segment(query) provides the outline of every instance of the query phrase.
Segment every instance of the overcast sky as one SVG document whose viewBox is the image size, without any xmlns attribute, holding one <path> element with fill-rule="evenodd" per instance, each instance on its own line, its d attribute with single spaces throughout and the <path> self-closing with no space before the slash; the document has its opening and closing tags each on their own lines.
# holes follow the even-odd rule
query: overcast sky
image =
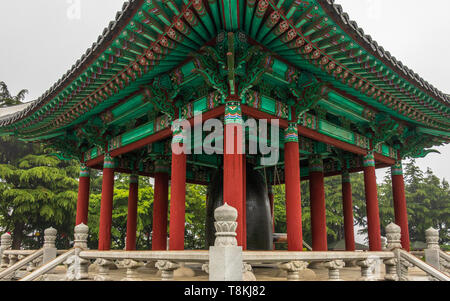
<svg viewBox="0 0 450 301">
<path fill-rule="evenodd" d="M 38 98 L 60 78 L 93 43 L 121 8 L 123 0 L 3 0 L 0 5 L 0 81 L 5 81 L 13 94 L 24 88 L 29 90 L 28 101 Z M 427 81 L 445 93 L 450 93 L 450 80 L 448 75 L 450 63 L 447 57 L 450 52 L 449 24 L 450 0 L 428 0 L 426 8 L 423 0 L 336 0 L 357 24 L 384 48 Z M 424 171 L 428 166 L 440 177 L 450 180 L 450 146 L 438 148 L 441 154 L 430 154 L 427 158 L 416 161 Z M 378 173 L 380 179 L 386 172 L 381 169 Z"/>
</svg>

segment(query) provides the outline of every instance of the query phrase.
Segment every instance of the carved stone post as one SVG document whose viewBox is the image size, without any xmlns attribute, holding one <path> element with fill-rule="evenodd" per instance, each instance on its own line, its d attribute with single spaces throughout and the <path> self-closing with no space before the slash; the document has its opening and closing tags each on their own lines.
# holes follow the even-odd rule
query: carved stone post
<svg viewBox="0 0 450 301">
<path fill-rule="evenodd" d="M 401 227 L 393 223 L 391 223 L 386 227 L 386 231 L 387 241 L 386 250 L 393 251 L 395 255 L 395 249 L 402 249 L 401 240 Z M 398 281 L 399 279 L 397 272 L 397 268 L 398 260 L 396 254 L 394 258 L 384 260 L 385 267 L 386 271 L 385 276 L 385 280 L 394 281 Z"/>
<path fill-rule="evenodd" d="M 138 275 L 137 270 L 138 268 L 142 266 L 142 263 L 131 259 L 126 259 L 123 261 L 123 265 L 127 270 L 126 275 L 127 276 L 121 280 L 124 281 L 141 281 L 141 280 Z"/>
<path fill-rule="evenodd" d="M 51 227 L 45 230 L 44 231 L 44 235 L 43 256 L 43 263 L 44 265 L 49 262 L 55 259 L 57 254 L 57 251 L 55 243 L 56 240 L 57 230 Z"/>
<path fill-rule="evenodd" d="M 428 247 L 424 250 L 425 256 L 425 260 L 426 262 L 434 267 L 439 270 L 441 268 L 439 260 L 440 256 L 439 237 L 439 231 L 431 227 L 425 231 L 425 235 L 427 246 Z"/>
<path fill-rule="evenodd" d="M 333 260 L 335 261 L 330 261 L 325 263 L 324 266 L 328 268 L 329 272 L 329 280 L 332 281 L 341 281 L 340 276 L 340 269 L 344 268 L 345 264 L 343 260 Z"/>
<path fill-rule="evenodd" d="M 81 223 L 74 228 L 74 248 L 81 249 L 88 249 L 87 245 L 87 241 L 89 232 L 89 228 L 86 224 Z"/>
<path fill-rule="evenodd" d="M 202 271 L 203 271 L 207 274 L 209 274 L 209 263 L 206 263 L 202 265 Z"/>
<path fill-rule="evenodd" d="M 387 242 L 386 249 L 389 250 L 400 249 L 402 248 L 401 241 L 401 228 L 397 225 L 393 223 L 390 223 L 386 228 L 386 232 Z"/>
<path fill-rule="evenodd" d="M 74 242 L 75 254 L 67 259 L 64 263 L 66 266 L 67 271 L 66 276 L 66 280 L 72 281 L 74 280 L 89 279 L 88 270 L 90 264 L 89 260 L 79 257 L 80 251 L 87 249 L 87 241 L 89 229 L 87 225 L 81 223 L 75 227 L 74 232 Z"/>
<path fill-rule="evenodd" d="M 357 261 L 357 265 L 361 267 L 361 278 L 358 280 L 363 281 L 372 281 L 376 280 L 374 276 L 372 271 L 374 268 L 374 266 L 376 263 L 375 259 L 369 258 L 367 258 L 367 259 L 359 261 Z"/>
<path fill-rule="evenodd" d="M 7 250 L 11 249 L 12 243 L 12 239 L 10 234 L 8 233 L 6 233 L 2 235 L 0 241 L 0 268 L 7 268 L 9 264 L 9 258 L 8 256 L 3 254 L 4 251 Z"/>
<path fill-rule="evenodd" d="M 42 259 L 41 258 L 37 258 L 39 259 L 36 259 L 30 262 L 27 266 L 26 271 L 29 272 L 33 272 L 39 265 Z"/>
<path fill-rule="evenodd" d="M 431 227 L 425 231 L 426 242 L 427 244 L 427 249 L 440 249 L 439 244 L 439 232 L 438 230 Z"/>
<path fill-rule="evenodd" d="M 9 267 L 15 265 L 13 264 L 17 263 L 18 259 L 18 255 L 14 254 L 10 254 L 9 257 Z"/>
<path fill-rule="evenodd" d="M 384 279 L 388 281 L 398 281 L 399 279 L 398 275 L 397 274 L 397 269 L 398 259 L 396 258 L 392 258 L 390 259 L 386 259 L 382 262 L 385 264 L 385 269 L 386 269 L 385 273 L 385 277 Z"/>
<path fill-rule="evenodd" d="M 242 246 L 237 246 L 236 233 L 238 213 L 236 209 L 225 203 L 224 205 L 216 209 L 214 213 L 215 220 L 216 238 L 214 246 L 211 246 L 209 252 L 209 281 L 243 281 L 243 275 Z"/>
<path fill-rule="evenodd" d="M 22 267 L 15 272 L 17 277 L 18 275 L 19 277 L 17 278 L 23 278 L 19 276 L 23 275 L 23 270 L 26 270 L 26 266 L 25 266 L 23 267 Z M 18 255 L 18 262 L 19 262 L 25 258 L 27 256 L 22 255 Z"/>
<path fill-rule="evenodd" d="M 18 259 L 18 255 L 14 254 L 9 254 L 11 255 L 6 255 L 8 258 L 8 268 L 12 266 L 17 263 Z M 16 273 L 17 272 L 13 272 L 3 278 L 5 280 L 11 280 L 15 277 Z"/>
<path fill-rule="evenodd" d="M 381 238 L 381 242 L 382 250 L 386 250 L 387 248 L 387 238 L 383 236 Z"/>
<path fill-rule="evenodd" d="M 113 266 L 114 265 L 113 261 L 101 258 L 97 258 L 99 259 L 96 259 L 95 264 L 97 264 L 99 268 L 98 270 L 98 274 L 94 277 L 94 281 L 110 281 L 111 279 L 109 275 L 110 270 Z"/>
<path fill-rule="evenodd" d="M 161 271 L 161 279 L 164 281 L 172 281 L 174 277 L 174 270 L 178 269 L 180 266 L 179 264 L 165 260 L 158 260 L 155 265 L 155 267 Z"/>
<path fill-rule="evenodd" d="M 256 278 L 253 272 L 252 266 L 250 264 L 243 262 L 243 281 L 256 281 Z"/>
<path fill-rule="evenodd" d="M 287 280 L 290 281 L 299 281 L 300 277 L 299 272 L 306 269 L 308 265 L 308 263 L 303 261 L 293 261 L 291 262 L 283 263 L 279 265 L 279 268 L 283 270 L 287 271 Z"/>
</svg>

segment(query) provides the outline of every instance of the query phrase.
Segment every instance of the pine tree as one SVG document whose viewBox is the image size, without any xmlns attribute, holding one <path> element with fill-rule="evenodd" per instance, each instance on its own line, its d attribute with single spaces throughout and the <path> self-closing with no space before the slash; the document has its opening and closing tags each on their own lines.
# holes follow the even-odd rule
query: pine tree
<svg viewBox="0 0 450 301">
<path fill-rule="evenodd" d="M 60 246 L 68 246 L 69 239 L 72 237 L 76 205 L 78 183 L 76 179 L 79 168 L 71 162 L 61 161 L 55 157 L 42 154 L 29 154 L 12 164 L 0 164 L 0 178 L 3 184 L 0 188 L 0 194 L 1 200 L 0 205 L 1 227 L 13 233 L 13 248 L 41 246 L 43 238 L 41 234 L 47 228 L 52 226 L 58 230 L 59 236 L 57 242 Z"/>
<path fill-rule="evenodd" d="M 5 107 L 22 104 L 21 103 L 25 98 L 25 96 L 28 92 L 28 90 L 24 89 L 20 91 L 17 95 L 13 96 L 11 95 L 9 90 L 5 82 L 1 81 L 0 82 L 0 108 Z"/>
</svg>

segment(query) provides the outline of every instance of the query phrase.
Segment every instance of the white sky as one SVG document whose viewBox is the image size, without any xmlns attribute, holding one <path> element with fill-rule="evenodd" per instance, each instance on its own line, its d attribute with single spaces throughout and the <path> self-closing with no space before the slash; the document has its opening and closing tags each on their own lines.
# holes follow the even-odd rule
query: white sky
<svg viewBox="0 0 450 301">
<path fill-rule="evenodd" d="M 36 99 L 55 83 L 76 61 L 97 38 L 122 6 L 123 0 L 30 0 L 10 1 L 2 0 L 0 6 L 0 81 L 5 81 L 13 94 L 24 88 L 29 90 L 28 101 Z M 384 48 L 427 81 L 445 93 L 450 93 L 450 82 L 448 74 L 450 63 L 446 56 L 450 53 L 450 24 L 449 20 L 450 0 L 429 0 L 425 8 L 423 0 L 336 0 L 350 16 L 354 20 Z M 450 145 L 438 149 L 442 155 L 434 154 L 417 161 L 420 167 L 425 171 L 428 166 L 440 177 L 450 180 Z M 384 175 L 385 171 L 381 169 L 378 173 L 379 179 Z"/>
</svg>

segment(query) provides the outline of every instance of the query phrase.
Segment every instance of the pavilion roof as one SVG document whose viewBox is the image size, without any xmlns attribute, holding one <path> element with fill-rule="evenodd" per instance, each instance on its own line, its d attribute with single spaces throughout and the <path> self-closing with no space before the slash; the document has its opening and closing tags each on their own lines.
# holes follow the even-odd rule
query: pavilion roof
<svg viewBox="0 0 450 301">
<path fill-rule="evenodd" d="M 179 0 L 152 1 L 132 0 L 125 2 L 121 11 L 80 59 L 51 87 L 40 97 L 22 110 L 5 116 L 0 116 L 0 132 L 15 133 L 22 137 L 35 137 L 75 126 L 104 111 L 123 99 L 137 92 L 145 83 L 150 81 L 156 76 L 181 66 L 191 58 L 191 53 L 197 51 L 204 45 L 212 42 L 219 31 L 243 31 L 256 43 L 260 44 L 274 55 L 298 68 L 315 74 L 322 80 L 331 82 L 335 87 L 365 102 L 369 105 L 416 126 L 421 126 L 436 132 L 438 136 L 448 141 L 450 129 L 450 97 L 431 85 L 393 56 L 369 36 L 332 0 L 250 0 L 246 1 L 226 0 L 221 1 Z M 219 14 L 227 8 L 230 14 Z"/>
<path fill-rule="evenodd" d="M 21 104 L 7 107 L 0 108 L 0 118 L 4 118 L 2 119 L 8 118 L 8 117 L 23 111 L 27 109 L 31 104 L 32 103 L 25 103 Z"/>
<path fill-rule="evenodd" d="M 405 65 L 388 51 L 378 44 L 369 34 L 365 34 L 364 30 L 358 26 L 357 22 L 350 19 L 349 15 L 344 11 L 341 5 L 334 3 L 334 0 L 317 0 L 324 4 L 323 8 L 333 20 L 342 28 L 351 35 L 354 40 L 366 50 L 371 53 L 388 66 L 392 68 L 400 75 L 410 81 L 417 86 L 425 90 L 447 106 L 450 106 L 450 95 L 445 94 L 422 78 L 415 72 Z"/>
</svg>

